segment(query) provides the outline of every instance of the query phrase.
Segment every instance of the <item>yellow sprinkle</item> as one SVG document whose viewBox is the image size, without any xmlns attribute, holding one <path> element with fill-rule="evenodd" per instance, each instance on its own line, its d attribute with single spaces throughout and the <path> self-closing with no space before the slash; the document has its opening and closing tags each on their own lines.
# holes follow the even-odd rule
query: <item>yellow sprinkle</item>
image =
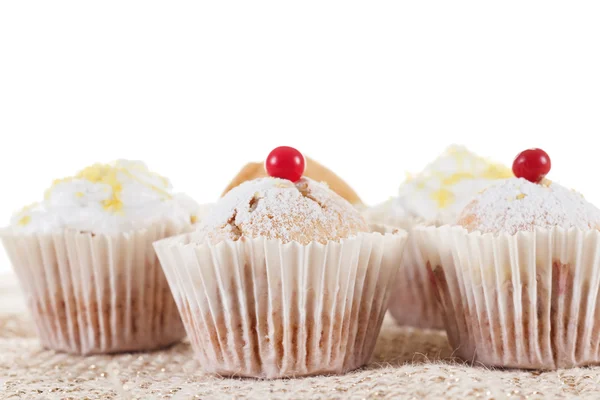
<svg viewBox="0 0 600 400">
<path fill-rule="evenodd" d="M 417 181 L 416 188 L 417 189 L 421 190 L 425 188 L 426 184 L 425 186 L 425 181 L 422 180 L 418 182 Z"/>
<path fill-rule="evenodd" d="M 198 217 L 196 215 L 192 215 L 190 218 L 190 220 L 191 224 L 195 224 L 198 220 Z"/>
<path fill-rule="evenodd" d="M 63 178 L 61 179 L 57 179 L 53 180 L 52 186 L 55 186 L 61 183 L 67 182 L 71 180 L 70 178 Z"/>
<path fill-rule="evenodd" d="M 510 169 L 500 164 L 490 164 L 484 172 L 483 171 L 482 177 L 486 179 L 505 179 L 510 178 L 514 176 Z"/>
<path fill-rule="evenodd" d="M 473 158 L 474 156 L 473 154 L 466 149 L 459 146 L 452 146 L 448 148 L 447 149 L 447 154 L 451 155 L 457 162 L 458 163 L 462 163 L 462 160 L 463 162 L 465 158 Z"/>
<path fill-rule="evenodd" d="M 107 199 L 102 201 L 102 204 L 105 210 L 115 212 L 122 210 L 123 204 L 118 198 L 114 198 Z"/>
<path fill-rule="evenodd" d="M 87 167 L 82 170 L 75 176 L 76 178 L 85 179 L 95 183 L 104 183 L 109 184 L 113 183 L 117 181 L 117 174 L 119 171 L 119 169 L 107 164 L 94 164 L 94 165 Z"/>
<path fill-rule="evenodd" d="M 24 213 L 32 209 L 38 205 L 38 204 L 39 203 L 36 202 L 32 203 L 23 207 L 19 212 L 20 213 Z"/>
<path fill-rule="evenodd" d="M 453 193 L 446 189 L 441 189 L 437 191 L 436 191 L 431 194 L 431 198 L 435 201 L 436 201 L 439 208 L 445 208 L 451 204 L 455 201 L 454 197 L 455 197 Z"/>
<path fill-rule="evenodd" d="M 575 189 L 571 189 L 571 191 L 577 194 L 583 198 L 584 198 L 584 195 L 576 190 Z"/>
<path fill-rule="evenodd" d="M 465 172 L 459 172 L 451 175 L 447 177 L 442 180 L 442 184 L 450 186 L 455 184 L 462 180 L 475 178 L 473 174 Z"/>
<path fill-rule="evenodd" d="M 524 199 L 526 196 L 526 194 L 521 193 L 517 195 L 516 198 L 518 200 Z"/>
<path fill-rule="evenodd" d="M 141 163 L 135 162 L 133 163 L 129 163 L 129 167 L 134 170 L 141 172 L 147 173 L 151 173 L 150 172 L 147 167 L 143 164 Z M 151 174 L 159 176 L 157 175 L 159 174 L 154 173 Z"/>
<path fill-rule="evenodd" d="M 27 215 L 19 219 L 18 224 L 19 225 L 24 226 L 31 222 L 31 216 Z"/>
<path fill-rule="evenodd" d="M 107 164 L 95 164 L 82 170 L 72 178 L 67 178 L 59 181 L 65 181 L 75 179 L 84 179 L 94 183 L 99 183 L 107 185 L 103 190 L 108 191 L 112 190 L 112 196 L 108 199 L 102 201 L 103 208 L 108 211 L 117 212 L 122 209 L 123 205 L 120 199 L 120 194 L 122 187 L 117 174 L 123 170 Z M 78 191 L 75 195 L 81 198 L 84 194 Z"/>
<path fill-rule="evenodd" d="M 575 189 L 571 189 L 571 190 L 580 196 L 582 197 L 580 198 L 584 198 L 584 195 L 576 190 Z"/>
<path fill-rule="evenodd" d="M 545 187 L 549 187 L 552 183 L 552 181 L 548 179 L 544 178 L 540 184 Z"/>
<path fill-rule="evenodd" d="M 459 148 L 458 150 L 457 146 L 451 145 L 453 146 L 449 146 L 447 149 L 448 154 L 452 155 L 457 153 L 459 152 Z"/>
<path fill-rule="evenodd" d="M 470 155 L 466 152 L 462 150 L 455 150 L 453 154 L 452 155 L 454 158 L 459 168 L 463 168 L 465 163 L 465 158 Z"/>
</svg>

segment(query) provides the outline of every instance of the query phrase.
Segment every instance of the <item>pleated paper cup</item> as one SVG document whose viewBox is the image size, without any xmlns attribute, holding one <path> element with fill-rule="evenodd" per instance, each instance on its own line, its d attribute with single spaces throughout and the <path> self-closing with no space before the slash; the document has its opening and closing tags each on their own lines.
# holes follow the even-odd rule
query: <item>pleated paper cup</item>
<svg viewBox="0 0 600 400">
<path fill-rule="evenodd" d="M 195 233 L 158 241 L 155 247 L 182 316 L 187 332 L 204 372 L 218 375 L 269 378 L 293 377 L 324 374 L 340 374 L 364 365 L 371 357 L 385 312 L 389 293 L 398 268 L 397 260 L 401 255 L 406 238 L 405 232 L 396 229 L 394 233 L 362 233 L 357 236 L 324 245 L 314 241 L 306 246 L 293 241 L 284 245 L 279 241 L 260 238 L 199 244 Z"/>
<path fill-rule="evenodd" d="M 435 296 L 435 288 L 428 275 L 426 265 L 422 258 L 420 246 L 412 233 L 414 228 L 425 223 L 420 219 L 394 215 L 388 212 L 378 212 L 374 210 L 367 210 L 364 214 L 368 221 L 403 229 L 408 232 L 408 240 L 402 258 L 398 261 L 400 265 L 399 271 L 390 296 L 389 307 L 390 313 L 398 325 L 429 329 L 443 329 L 443 317 Z"/>
<path fill-rule="evenodd" d="M 439 228 L 416 228 L 417 240 L 425 242 L 423 256 L 434 280 L 444 314 L 449 340 L 457 355 L 466 360 L 490 366 L 511 367 L 529 369 L 553 369 L 600 364 L 600 232 L 593 230 L 538 229 L 534 232 L 520 232 L 515 235 L 468 233 L 464 228 L 444 226 Z"/>
<path fill-rule="evenodd" d="M 167 346 L 181 340 L 186 334 L 169 288 L 152 246 L 153 241 L 184 232 L 184 227 L 168 224 L 160 224 L 144 230 L 114 235 L 83 233 L 68 230 L 60 233 L 23 235 L 15 234 L 9 229 L 3 230 L 0 235 L 21 285 L 43 346 L 55 350 L 78 354 L 88 354 L 151 350 Z"/>
</svg>

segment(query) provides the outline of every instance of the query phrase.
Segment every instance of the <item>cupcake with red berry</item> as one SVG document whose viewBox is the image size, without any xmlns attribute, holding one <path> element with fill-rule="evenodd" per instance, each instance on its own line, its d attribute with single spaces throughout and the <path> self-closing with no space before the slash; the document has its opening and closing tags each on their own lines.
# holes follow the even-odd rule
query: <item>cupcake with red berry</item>
<svg viewBox="0 0 600 400">
<path fill-rule="evenodd" d="M 523 152 L 516 158 L 513 167 L 516 178 L 501 181 L 481 193 L 466 206 L 453 226 L 418 228 L 415 235 L 425 244 L 423 255 L 435 285 L 443 311 L 449 340 L 460 358 L 490 366 L 536 369 L 551 369 L 600 364 L 600 252 L 600 210 L 585 200 L 581 194 L 563 187 L 545 178 L 550 169 L 550 158 L 540 149 L 531 149 Z"/>
<path fill-rule="evenodd" d="M 409 231 L 409 237 L 401 263 L 401 267 L 391 297 L 389 307 L 390 312 L 398 324 L 422 328 L 443 329 L 442 313 L 435 298 L 435 289 L 428 277 L 426 267 L 421 255 L 420 245 L 410 233 L 417 225 L 432 225 L 437 226 L 452 222 L 477 193 L 501 179 L 505 179 L 513 176 L 509 168 L 481 157 L 462 146 L 453 145 L 449 147 L 433 161 L 419 174 L 408 176 L 406 181 L 401 185 L 398 196 L 380 205 L 367 210 L 365 215 L 369 221 L 399 227 Z"/>
<path fill-rule="evenodd" d="M 329 188 L 355 206 L 360 208 L 365 207 L 358 195 L 349 184 L 331 170 L 307 156 L 305 158 L 305 170 L 303 176 L 314 180 L 318 182 L 325 182 Z M 264 162 L 250 162 L 245 165 L 232 180 L 228 185 L 223 193 L 223 196 L 232 189 L 246 181 L 260 178 L 269 177 L 264 167 Z"/>
<path fill-rule="evenodd" d="M 14 215 L 10 226 L 0 231 L 0 236 L 19 279 L 43 346 L 51 349 L 79 354 L 92 354 L 150 350 L 167 346 L 181 340 L 186 334 L 170 290 L 152 246 L 153 241 L 191 230 L 199 211 L 196 203 L 186 196 L 172 192 L 169 180 L 149 170 L 143 162 L 120 160 L 110 164 L 95 164 L 82 170 L 74 176 L 57 180 L 47 191 L 43 202 L 26 207 Z"/>
<path fill-rule="evenodd" d="M 172 290 L 190 339 L 204 372 L 226 376 L 273 378 L 342 373 L 364 365 L 372 354 L 385 312 L 390 288 L 398 269 L 397 259 L 401 256 L 407 233 L 397 230 L 386 232 L 383 228 L 373 231 L 353 205 L 324 185 L 303 176 L 304 157 L 294 148 L 279 147 L 267 157 L 266 167 L 269 177 L 247 181 L 228 192 L 201 222 L 195 232 L 155 242 L 155 248 Z"/>
</svg>

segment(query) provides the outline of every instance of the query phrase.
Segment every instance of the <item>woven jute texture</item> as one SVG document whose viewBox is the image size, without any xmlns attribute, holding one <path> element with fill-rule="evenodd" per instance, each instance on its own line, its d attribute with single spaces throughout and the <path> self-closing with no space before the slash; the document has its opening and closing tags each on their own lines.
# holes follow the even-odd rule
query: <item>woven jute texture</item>
<svg viewBox="0 0 600 400">
<path fill-rule="evenodd" d="M 354 399 L 431 398 L 466 399 L 470 398 L 493 399 L 582 398 L 600 399 L 600 368 L 583 368 L 550 372 L 537 372 L 509 370 L 492 370 L 477 366 L 471 367 L 453 359 L 444 334 L 433 331 L 398 328 L 388 319 L 384 324 L 372 362 L 367 367 L 346 375 L 287 380 L 261 381 L 249 379 L 226 379 L 201 375 L 189 344 L 184 342 L 164 351 L 109 356 L 76 357 L 41 349 L 30 320 L 23 308 L 19 293 L 10 279 L 0 279 L 0 399 L 211 399 L 215 398 L 298 399 Z"/>
</svg>

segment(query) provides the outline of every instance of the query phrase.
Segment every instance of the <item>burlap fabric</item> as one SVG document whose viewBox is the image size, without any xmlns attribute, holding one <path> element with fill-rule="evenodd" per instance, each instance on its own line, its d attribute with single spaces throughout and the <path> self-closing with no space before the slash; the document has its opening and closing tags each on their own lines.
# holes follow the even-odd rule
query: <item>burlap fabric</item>
<svg viewBox="0 0 600 400">
<path fill-rule="evenodd" d="M 432 331 L 397 328 L 390 320 L 386 320 L 372 361 L 366 368 L 344 375 L 290 380 L 260 381 L 249 379 L 224 379 L 200 375 L 189 344 L 184 342 L 164 351 L 113 356 L 76 357 L 44 350 L 40 347 L 13 280 L 0 277 L 0 399 L 162 399 L 265 398 L 288 399 L 307 398 L 322 399 L 404 398 L 411 399 L 431 398 L 466 399 L 471 398 L 494 399 L 581 398 L 600 399 L 600 368 L 582 368 L 552 372 L 535 372 L 508 370 L 492 370 L 481 367 L 471 367 L 453 359 L 444 334 Z"/>
</svg>

